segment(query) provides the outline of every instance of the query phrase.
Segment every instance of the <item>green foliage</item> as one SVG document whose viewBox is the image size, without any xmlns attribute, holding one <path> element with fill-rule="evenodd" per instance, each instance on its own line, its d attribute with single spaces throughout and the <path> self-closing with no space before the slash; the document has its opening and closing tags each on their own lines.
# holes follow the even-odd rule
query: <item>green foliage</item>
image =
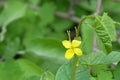
<svg viewBox="0 0 120 80">
<path fill-rule="evenodd" d="M 102 22 L 104 24 L 105 28 L 109 34 L 109 35 L 111 39 L 111 41 L 115 41 L 117 36 L 115 28 L 115 25 L 112 19 L 105 13 L 104 13 L 102 17 L 101 23 Z M 108 27 L 109 27 L 109 28 L 108 29 Z"/>
<path fill-rule="evenodd" d="M 120 61 L 120 52 L 116 52 L 115 51 L 111 52 L 109 55 L 105 55 L 103 52 L 98 52 L 86 55 L 81 56 L 79 59 L 80 63 L 82 64 L 91 65 L 104 64 L 109 64 L 113 62 L 117 62 Z"/>
<path fill-rule="evenodd" d="M 26 60 L 21 60 L 23 59 L 15 61 L 13 60 L 9 60 L 4 63 L 1 63 L 2 67 L 0 67 L 0 80 L 24 80 L 25 78 L 25 80 L 30 77 L 33 76 L 39 76 L 39 79 L 36 80 L 39 80 L 40 78 L 40 74 L 42 74 L 42 71 L 39 67 L 32 63 Z M 7 78 L 6 76 L 7 74 Z"/>
<path fill-rule="evenodd" d="M 93 48 L 93 31 L 91 27 L 90 28 L 90 24 L 94 21 L 90 19 L 87 19 L 82 25 L 82 29 L 81 27 L 82 32 L 83 44 L 82 48 L 83 46 L 83 51 L 85 51 L 85 53 L 90 54 L 92 52 Z M 89 35 L 89 36 L 88 37 L 88 35 Z"/>
<path fill-rule="evenodd" d="M 0 16 L 0 26 L 4 26 L 5 27 L 6 26 L 13 21 L 22 17 L 26 14 L 25 13 L 27 6 L 24 4 L 18 1 L 13 1 L 11 2 L 12 1 L 8 2 L 5 6 L 5 7 Z"/>
<path fill-rule="evenodd" d="M 40 9 L 39 14 L 41 21 L 41 25 L 40 23 L 41 26 L 51 23 L 54 19 L 54 15 L 53 15 L 55 11 L 55 5 L 51 3 L 45 3 Z M 49 10 L 49 15 L 48 13 Z"/>
<path fill-rule="evenodd" d="M 116 69 L 114 71 L 114 76 L 115 80 L 119 80 L 120 78 L 119 73 L 120 75 L 120 63 L 118 63 Z"/>
<path fill-rule="evenodd" d="M 10 42 L 8 42 L 4 48 L 6 50 L 2 53 L 4 53 L 3 56 L 5 59 L 10 59 L 14 57 L 16 55 L 19 48 L 20 41 L 17 37 L 16 39 Z"/>
<path fill-rule="evenodd" d="M 29 0 L 27 1 L 33 5 L 39 5 L 37 4 L 41 1 L 40 0 L 36 0 L 32 1 L 34 0 Z"/>
<path fill-rule="evenodd" d="M 96 7 L 96 2 L 98 1 L 94 0 L 91 0 L 89 5 L 89 2 L 85 1 L 87 2 L 85 2 L 77 4 L 86 10 L 91 11 L 95 11 Z"/>
<path fill-rule="evenodd" d="M 105 71 L 107 72 L 100 72 L 98 75 L 98 80 L 104 80 L 102 79 L 109 80 L 113 80 L 112 77 L 113 77 L 111 72 L 109 71 Z"/>
<path fill-rule="evenodd" d="M 2 25 L 2 31 L 0 35 L 0 41 L 3 41 L 4 40 L 5 32 L 6 34 L 6 29 L 7 25 L 11 23 L 11 22 L 24 16 L 25 14 L 25 10 L 26 12 L 27 5 L 22 3 L 18 1 L 11 1 L 13 2 L 9 2 L 6 4 L 4 9 L 0 16 L 0 28 Z M 17 6 L 16 7 L 16 5 L 17 5 Z"/>
<path fill-rule="evenodd" d="M 40 80 L 55 80 L 55 79 L 54 75 L 50 72 L 46 71 L 47 72 L 44 72 L 41 76 Z"/>
<path fill-rule="evenodd" d="M 112 45 L 111 40 L 109 34 L 105 28 L 104 23 L 103 25 L 99 17 L 96 17 L 96 22 L 94 23 L 94 27 L 97 35 L 102 46 L 103 47 L 105 48 L 106 53 L 110 53 L 112 49 Z"/>
<path fill-rule="evenodd" d="M 41 68 L 45 70 L 48 69 L 54 72 L 55 74 L 56 72 L 56 71 L 59 67 L 59 66 L 65 62 L 66 61 L 64 57 L 64 52 L 65 50 L 62 46 L 61 42 L 56 40 L 43 38 L 36 38 L 38 39 L 30 40 L 32 41 L 26 43 L 25 45 L 26 47 L 26 52 L 30 54 L 28 55 L 23 56 L 33 61 L 39 65 L 40 65 Z M 32 59 L 35 58 L 34 60 Z M 34 56 L 35 55 L 37 56 Z"/>
<path fill-rule="evenodd" d="M 107 65 L 93 65 L 92 68 L 92 73 L 95 77 L 96 75 L 98 80 L 104 80 L 102 79 L 109 80 L 114 80 L 112 78 L 113 76 L 111 71 L 110 70 Z"/>
<path fill-rule="evenodd" d="M 38 55 L 38 56 L 42 56 L 40 57 L 44 58 L 48 60 L 52 60 L 56 63 L 61 63 L 65 61 L 64 57 L 62 56 L 64 56 L 64 52 L 63 51 L 65 50 L 62 46 L 61 42 L 57 41 L 58 40 L 46 39 L 38 39 L 40 38 L 32 40 L 30 42 L 26 44 L 26 49 L 28 52 L 32 52 Z M 54 43 L 56 44 L 53 44 Z"/>
<path fill-rule="evenodd" d="M 86 66 L 79 65 L 78 67 L 76 67 L 76 69 L 74 69 L 74 66 L 76 66 L 76 64 L 74 64 L 74 60 L 72 60 L 62 65 L 59 69 L 56 75 L 56 79 L 55 80 L 62 80 L 65 79 L 65 80 L 89 80 L 89 73 L 87 72 L 87 67 Z M 72 74 L 75 71 L 75 75 L 74 76 Z M 73 77 L 73 78 L 72 77 Z"/>
<path fill-rule="evenodd" d="M 21 78 L 23 73 L 18 65 L 16 64 L 19 64 L 13 61 L 8 61 L 3 64 L 1 65 L 3 65 L 0 70 L 1 70 L 0 73 L 0 80 L 10 80 L 8 79 L 14 80 L 19 79 L 20 80 L 20 78 Z M 15 77 L 14 75 L 15 73 Z M 6 76 L 7 74 L 7 78 Z"/>
<path fill-rule="evenodd" d="M 75 5 L 69 0 L 18 0 L 3 0 L 2 5 L 0 0 L 0 80 L 119 80 L 120 70 L 120 48 L 119 40 L 116 39 L 120 37 L 115 33 L 119 33 L 120 28 L 119 18 L 120 17 L 119 13 L 120 11 L 119 7 L 119 3 L 115 2 L 116 0 L 111 1 L 105 0 L 102 3 L 102 8 L 101 12 L 104 15 L 92 15 L 96 10 L 97 0 L 84 0 L 79 3 L 77 2 Z M 79 56 L 75 55 L 71 60 L 65 60 L 64 56 L 65 50 L 61 43 L 63 39 L 67 40 L 66 34 L 67 30 L 71 30 L 71 39 L 78 39 L 79 36 L 82 43 L 80 47 L 82 49 L 83 55 L 79 57 Z M 81 20 L 77 29 L 75 33 L 74 27 L 77 25 L 76 22 L 78 23 L 78 18 L 82 19 Z M 73 9 L 74 12 L 73 17 L 71 12 L 69 11 Z M 93 51 L 96 46 L 97 51 Z M 109 12 L 109 16 L 108 14 L 102 12 Z M 74 37 L 77 33 L 78 37 Z M 73 6 L 70 8 L 70 4 Z M 111 5 L 105 5 L 109 3 Z M 113 63 L 118 63 L 114 65 Z M 60 12 L 60 14 L 55 14 L 58 13 Z"/>
<path fill-rule="evenodd" d="M 19 59 L 21 60 L 17 60 L 17 62 L 20 67 L 23 72 L 24 70 L 24 72 L 23 76 L 26 77 L 37 76 L 41 76 L 39 75 L 43 73 L 43 72 L 39 67 L 35 65 L 35 64 L 23 59 Z"/>
</svg>

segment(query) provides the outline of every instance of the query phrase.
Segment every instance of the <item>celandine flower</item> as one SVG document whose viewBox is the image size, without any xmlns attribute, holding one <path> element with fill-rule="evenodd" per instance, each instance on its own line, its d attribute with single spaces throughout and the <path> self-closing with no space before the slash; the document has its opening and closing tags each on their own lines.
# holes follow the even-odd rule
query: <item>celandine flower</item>
<svg viewBox="0 0 120 80">
<path fill-rule="evenodd" d="M 65 58 L 67 59 L 71 59 L 76 53 L 77 56 L 81 56 L 82 54 L 82 50 L 79 48 L 78 47 L 80 46 L 81 42 L 82 41 L 74 40 L 71 42 L 67 40 L 63 40 L 65 41 L 62 41 L 63 46 L 68 49 L 65 54 Z"/>
</svg>

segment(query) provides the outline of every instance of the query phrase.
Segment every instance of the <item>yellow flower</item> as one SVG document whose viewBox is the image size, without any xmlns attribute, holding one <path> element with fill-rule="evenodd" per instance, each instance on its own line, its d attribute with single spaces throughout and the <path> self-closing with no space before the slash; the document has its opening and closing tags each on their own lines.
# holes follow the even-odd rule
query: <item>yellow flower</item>
<svg viewBox="0 0 120 80">
<path fill-rule="evenodd" d="M 82 50 L 79 48 L 78 47 L 81 43 L 81 41 L 75 40 L 74 40 L 71 42 L 67 40 L 63 40 L 65 41 L 62 41 L 63 46 L 68 49 L 65 54 L 65 58 L 67 59 L 71 59 L 76 53 L 77 56 L 81 56 L 82 54 Z"/>
</svg>

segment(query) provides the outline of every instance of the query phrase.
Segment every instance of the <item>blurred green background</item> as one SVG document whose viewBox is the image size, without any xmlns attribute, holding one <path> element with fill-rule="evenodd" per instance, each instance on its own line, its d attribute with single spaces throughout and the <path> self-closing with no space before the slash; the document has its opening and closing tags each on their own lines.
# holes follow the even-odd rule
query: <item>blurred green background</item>
<svg viewBox="0 0 120 80">
<path fill-rule="evenodd" d="M 64 54 L 65 50 L 61 43 L 61 41 L 68 38 L 66 34 L 66 30 L 71 30 L 71 37 L 73 38 L 75 35 L 74 27 L 78 25 L 79 20 L 84 16 L 94 14 L 96 11 L 97 1 L 99 0 L 0 0 L 0 80 L 39 80 L 41 73 L 44 77 L 43 71 L 49 71 L 53 73 L 46 73 L 52 76 L 55 74 L 58 68 L 68 60 L 64 60 Z M 103 0 L 102 3 L 101 8 L 101 12 L 100 16 L 103 12 L 107 12 L 110 17 L 119 22 L 120 20 L 120 1 L 118 0 Z M 119 36 L 118 39 L 113 45 L 113 50 L 119 50 L 120 52 L 119 46 L 120 48 L 119 41 Z M 120 35 L 120 31 L 119 33 L 120 28 L 116 26 L 117 30 L 117 34 Z M 82 33 L 80 33 L 81 38 L 82 37 Z M 72 18 L 77 18 L 75 19 Z"/>
</svg>

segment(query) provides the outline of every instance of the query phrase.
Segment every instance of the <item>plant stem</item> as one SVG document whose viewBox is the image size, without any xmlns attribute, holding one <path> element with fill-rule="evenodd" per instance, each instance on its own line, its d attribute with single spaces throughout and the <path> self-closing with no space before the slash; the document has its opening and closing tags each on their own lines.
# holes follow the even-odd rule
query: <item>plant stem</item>
<svg viewBox="0 0 120 80">
<path fill-rule="evenodd" d="M 79 23 L 77 30 L 75 27 L 76 32 L 76 36 L 75 39 L 78 39 L 80 31 L 80 27 L 85 20 L 89 18 L 95 18 L 95 16 L 93 15 L 89 15 L 91 16 L 86 16 L 82 19 L 81 20 Z M 73 66 L 73 68 L 71 76 L 71 80 L 75 80 L 76 68 L 78 67 L 76 65 L 78 61 L 78 58 L 76 54 L 75 56 Z"/>
<path fill-rule="evenodd" d="M 71 78 L 71 80 L 75 80 L 75 75 L 77 66 L 76 65 L 78 61 L 78 59 L 77 55 L 75 55 L 73 67 Z"/>
<path fill-rule="evenodd" d="M 70 34 L 71 36 L 70 31 L 67 31 L 69 41 L 71 42 L 71 37 Z"/>
<path fill-rule="evenodd" d="M 86 16 L 82 19 L 81 20 L 78 25 L 78 26 L 75 39 L 77 39 L 79 35 L 80 31 L 80 28 L 82 24 L 86 19 L 91 18 L 95 18 L 95 16 L 93 15 L 89 15 L 91 16 Z"/>
</svg>

